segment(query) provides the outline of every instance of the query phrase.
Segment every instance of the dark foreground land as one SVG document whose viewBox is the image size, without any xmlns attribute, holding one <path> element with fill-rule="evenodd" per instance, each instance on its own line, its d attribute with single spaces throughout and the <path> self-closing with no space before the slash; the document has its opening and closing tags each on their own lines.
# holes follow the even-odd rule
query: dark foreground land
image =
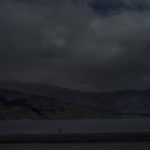
<svg viewBox="0 0 150 150">
<path fill-rule="evenodd" d="M 31 134 L 5 135 L 0 135 L 0 143 L 47 143 L 62 142 L 60 143 L 69 142 L 129 142 L 146 141 L 150 141 L 150 132 L 125 132 L 121 133 L 101 133 L 87 134 L 89 133 L 83 134 L 45 134 L 34 134 L 36 135 Z"/>
<path fill-rule="evenodd" d="M 150 148 L 150 142 L 98 142 L 94 143 L 90 142 L 84 143 L 78 142 L 80 143 L 6 143 L 0 144 L 0 149 L 5 150 L 40 150 L 149 150 Z"/>
</svg>

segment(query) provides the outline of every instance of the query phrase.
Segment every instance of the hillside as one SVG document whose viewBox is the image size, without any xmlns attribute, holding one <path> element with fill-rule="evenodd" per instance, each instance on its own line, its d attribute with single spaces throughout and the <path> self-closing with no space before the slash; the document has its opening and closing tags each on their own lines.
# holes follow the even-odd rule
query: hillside
<svg viewBox="0 0 150 150">
<path fill-rule="evenodd" d="M 6 88 L 8 85 L 0 89 L 0 119 L 58 119 L 81 118 L 89 118 L 122 117 L 126 116 L 127 117 L 135 116 L 142 117 L 150 115 L 150 90 L 126 90 L 110 92 L 96 92 L 98 93 L 76 91 L 60 87 L 50 85 L 32 84 L 32 86 L 27 84 L 23 84 L 19 84 L 11 85 L 10 89 Z"/>
<path fill-rule="evenodd" d="M 0 119 L 48 119 L 54 119 L 73 118 L 83 118 L 94 117 L 94 109 L 92 109 L 92 107 L 80 105 L 74 103 L 62 102 L 59 100 L 53 97 L 40 96 L 34 95 L 24 94 L 21 92 L 3 89 L 0 89 Z"/>
</svg>

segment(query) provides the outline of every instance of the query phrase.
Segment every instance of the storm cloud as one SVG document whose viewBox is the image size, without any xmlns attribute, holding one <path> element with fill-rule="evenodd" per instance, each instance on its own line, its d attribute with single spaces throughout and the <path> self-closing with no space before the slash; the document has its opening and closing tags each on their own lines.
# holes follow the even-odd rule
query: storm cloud
<svg viewBox="0 0 150 150">
<path fill-rule="evenodd" d="M 77 5 L 71 1 L 64 1 L 67 3 L 62 3 L 59 1 L 42 1 L 12 1 L 1 1 L 0 10 L 0 80 L 3 81 L 11 80 L 15 81 L 30 82 L 53 84 L 75 89 L 91 91 L 97 91 L 134 88 L 140 89 L 143 88 L 150 88 L 150 38 L 150 12 L 147 7 L 144 11 L 134 11 L 127 9 L 115 14 L 110 14 L 106 16 L 99 15 L 87 4 Z M 131 6 L 131 1 L 129 0 L 125 2 Z"/>
</svg>

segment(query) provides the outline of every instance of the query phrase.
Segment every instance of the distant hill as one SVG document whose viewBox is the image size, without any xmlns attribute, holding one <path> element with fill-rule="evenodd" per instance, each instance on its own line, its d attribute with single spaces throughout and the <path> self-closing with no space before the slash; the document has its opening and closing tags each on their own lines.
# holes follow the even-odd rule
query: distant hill
<svg viewBox="0 0 150 150">
<path fill-rule="evenodd" d="M 114 117 L 133 116 L 131 115 L 138 116 L 150 116 L 150 90 L 124 90 L 108 92 L 83 92 L 55 86 L 43 84 L 12 83 L 6 83 L 8 84 L 0 83 L 0 119 L 22 119 L 26 118 L 35 119 L 50 119 L 73 118 L 87 118 Z"/>
<path fill-rule="evenodd" d="M 54 97 L 50 97 L 35 95 L 24 94 L 24 93 L 18 91 L 5 89 L 0 89 L 0 119 L 4 120 L 9 119 L 56 119 L 75 118 L 87 118 L 91 116 L 93 119 L 95 110 L 91 107 L 83 105 L 80 105 L 75 103 L 63 102 L 58 99 Z"/>
<path fill-rule="evenodd" d="M 54 97 L 61 100 L 61 101 L 70 102 L 70 101 L 73 102 L 83 104 L 88 104 L 88 102 L 91 106 L 91 99 L 97 100 L 99 101 L 99 93 L 80 91 L 75 90 L 57 86 L 53 85 L 45 84 L 33 83 L 33 84 L 18 82 L 0 82 L 0 88 L 5 89 L 20 91 L 20 92 L 32 95 L 36 95 L 47 96 Z"/>
</svg>

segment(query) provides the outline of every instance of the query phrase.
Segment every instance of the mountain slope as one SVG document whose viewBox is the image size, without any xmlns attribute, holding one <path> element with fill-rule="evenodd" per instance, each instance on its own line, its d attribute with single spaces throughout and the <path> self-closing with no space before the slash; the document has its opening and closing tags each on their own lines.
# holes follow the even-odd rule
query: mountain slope
<svg viewBox="0 0 150 150">
<path fill-rule="evenodd" d="M 0 119 L 23 119 L 27 118 L 34 119 L 51 119 L 74 118 L 91 118 L 110 117 L 115 116 L 115 117 L 127 115 L 129 116 L 133 115 L 146 116 L 150 116 L 150 90 L 126 90 L 107 92 L 100 92 L 96 93 L 76 91 L 64 88 L 54 86 L 50 85 L 36 84 L 25 84 L 21 83 L 13 85 L 11 82 L 8 89 L 8 85 L 0 89 Z M 0 84 L 0 87 L 2 87 L 2 84 Z M 11 89 L 10 87 L 11 84 Z"/>
</svg>

